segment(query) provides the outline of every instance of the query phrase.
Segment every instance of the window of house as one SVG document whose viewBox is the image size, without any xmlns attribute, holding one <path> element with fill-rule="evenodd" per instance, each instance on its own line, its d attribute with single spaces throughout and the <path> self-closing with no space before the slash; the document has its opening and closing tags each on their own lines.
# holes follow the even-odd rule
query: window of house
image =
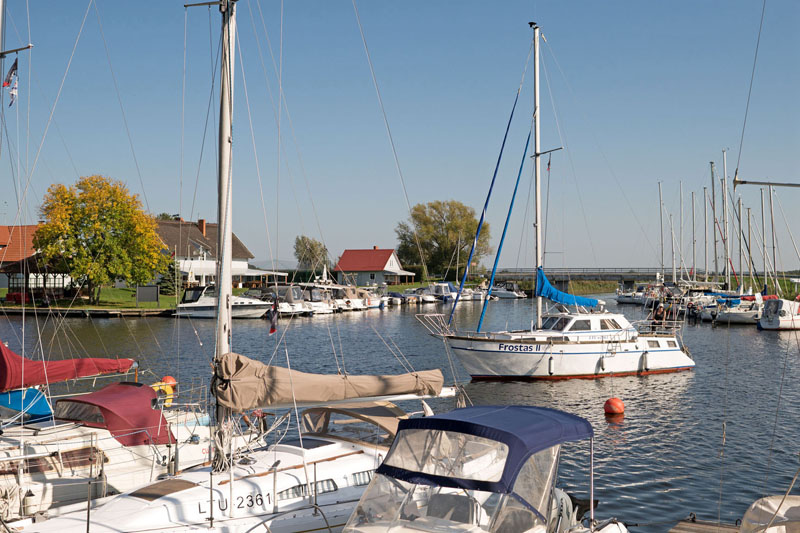
<svg viewBox="0 0 800 533">
<path fill-rule="evenodd" d="M 370 280 L 375 280 L 375 273 L 370 273 Z"/>
</svg>

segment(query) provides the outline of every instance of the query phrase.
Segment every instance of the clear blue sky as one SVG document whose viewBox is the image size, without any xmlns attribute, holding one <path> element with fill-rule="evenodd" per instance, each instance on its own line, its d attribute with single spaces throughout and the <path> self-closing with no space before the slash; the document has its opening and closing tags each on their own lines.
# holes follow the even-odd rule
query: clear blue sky
<svg viewBox="0 0 800 533">
<path fill-rule="evenodd" d="M 665 201 L 678 233 L 678 183 L 684 182 L 684 253 L 691 262 L 689 191 L 697 191 L 698 261 L 702 266 L 702 187 L 709 185 L 709 160 L 722 172 L 721 149 L 728 148 L 728 175 L 734 176 L 761 9 L 758 1 L 656 2 L 407 1 L 358 4 L 412 205 L 437 199 L 458 199 L 480 212 L 531 39 L 528 20 L 538 21 L 548 41 L 543 50 L 542 149 L 568 145 L 552 159 L 547 261 L 554 266 L 655 266 L 658 262 L 657 180 L 663 181 Z M 234 229 L 261 262 L 270 258 L 265 219 L 271 236 L 272 256 L 291 261 L 293 240 L 298 233 L 324 239 L 334 259 L 346 248 L 395 247 L 394 226 L 408 215 L 350 1 L 286 1 L 283 28 L 283 85 L 298 144 L 294 143 L 285 112 L 280 119 L 286 154 L 278 180 L 277 127 L 268 90 L 277 98 L 277 84 L 255 0 L 238 2 L 240 42 L 235 91 Z M 79 175 L 102 173 L 122 180 L 156 212 L 180 213 L 187 219 L 216 219 L 216 96 L 202 164 L 200 154 L 219 30 L 219 12 L 201 6 L 188 10 L 183 177 L 181 185 L 181 97 L 185 10 L 180 2 L 101 2 L 97 4 L 141 174 L 136 171 L 94 7 L 89 13 L 25 199 L 23 221 L 35 221 L 43 192 L 53 182 L 73 183 Z M 767 9 L 740 168 L 743 178 L 799 181 L 797 159 L 800 142 L 800 2 L 770 0 Z M 8 184 L 1 215 L 10 224 L 16 211 L 11 162 L 30 170 L 88 3 L 41 1 L 30 3 L 30 32 L 34 51 L 21 53 L 19 102 L 9 109 L 7 90 L 3 104 L 7 120 L 0 166 Z M 488 214 L 495 246 L 499 238 L 530 121 L 532 77 L 529 73 Z M 500 266 L 531 266 L 533 245 L 523 222 L 528 181 L 524 182 Z M 9 0 L 6 49 L 29 40 L 25 1 Z M 280 44 L 280 1 L 259 3 L 275 55 Z M 799 266 L 782 217 L 776 205 L 780 267 Z M 777 192 L 790 223 L 800 239 L 799 190 L 783 189 Z M 240 61 L 244 66 L 266 211 L 262 207 Z M 738 191 L 760 221 L 759 190 L 749 186 Z M 322 231 L 320 235 L 297 154 L 299 150 Z M 266 77 L 259 58 L 259 45 L 265 59 Z"/>
</svg>

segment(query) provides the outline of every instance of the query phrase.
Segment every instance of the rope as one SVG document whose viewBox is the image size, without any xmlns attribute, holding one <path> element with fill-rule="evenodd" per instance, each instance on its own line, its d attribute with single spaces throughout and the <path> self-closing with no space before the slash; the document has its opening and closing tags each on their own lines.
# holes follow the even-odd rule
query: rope
<svg viewBox="0 0 800 533">
<path fill-rule="evenodd" d="M 412 210 L 408 196 L 403 174 L 400 166 L 396 148 L 394 143 L 380 91 L 360 18 L 356 3 L 356 0 L 352 0 L 354 10 L 361 37 L 379 104 L 384 123 L 392 151 L 395 165 L 402 187 L 404 197 L 410 217 L 412 216 Z M 420 259 L 423 269 L 423 278 L 428 279 L 428 273 L 415 223 L 412 227 Z M 468 270 L 469 264 L 465 272 L 465 278 Z M 458 300 L 454 303 L 453 310 Z"/>
</svg>

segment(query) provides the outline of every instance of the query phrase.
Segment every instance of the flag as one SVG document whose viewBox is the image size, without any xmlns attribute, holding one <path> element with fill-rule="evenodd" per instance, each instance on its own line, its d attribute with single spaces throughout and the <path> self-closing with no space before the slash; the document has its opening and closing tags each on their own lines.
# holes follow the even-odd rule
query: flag
<svg viewBox="0 0 800 533">
<path fill-rule="evenodd" d="M 12 87 L 10 91 L 10 100 L 9 107 L 13 105 L 16 99 L 18 88 L 18 80 L 16 79 L 14 80 L 14 84 Z"/>
<path fill-rule="evenodd" d="M 267 318 L 270 322 L 270 326 L 269 333 L 270 336 L 277 332 L 277 323 L 278 313 L 277 308 L 278 304 L 277 299 L 277 294 L 276 299 L 273 304 L 272 308 L 267 311 Z"/>
<path fill-rule="evenodd" d="M 549 156 L 548 159 L 547 168 L 547 172 L 550 172 L 551 162 L 551 156 Z"/>
<path fill-rule="evenodd" d="M 18 59 L 17 57 L 14 62 L 10 68 L 5 78 L 3 83 L 3 87 L 7 87 L 11 86 L 12 80 L 17 75 Z"/>
</svg>

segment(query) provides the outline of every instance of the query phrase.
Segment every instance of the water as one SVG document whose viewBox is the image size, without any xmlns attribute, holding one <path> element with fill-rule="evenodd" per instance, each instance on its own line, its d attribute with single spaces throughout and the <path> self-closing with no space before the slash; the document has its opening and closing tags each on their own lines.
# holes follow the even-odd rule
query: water
<svg viewBox="0 0 800 533">
<path fill-rule="evenodd" d="M 647 523 L 635 531 L 664 531 L 693 511 L 700 519 L 733 521 L 741 517 L 749 505 L 760 496 L 785 492 L 799 466 L 800 444 L 800 332 L 760 332 L 753 328 L 700 325 L 684 327 L 684 340 L 698 363 L 694 371 L 667 375 L 530 383 L 470 383 L 465 388 L 474 404 L 527 404 L 558 408 L 588 418 L 595 430 L 595 497 L 599 499 L 598 517 L 616 517 L 628 523 Z M 442 368 L 448 382 L 452 380 L 451 366 L 441 342 L 428 335 L 414 317 L 417 308 L 389 308 L 385 310 L 280 320 L 278 334 L 269 337 L 267 321 L 234 321 L 233 350 L 251 357 L 286 366 L 287 352 L 293 369 L 314 372 L 334 372 L 343 366 L 349 373 L 398 373 L 410 364 L 416 369 Z M 26 350 L 32 350 L 39 338 L 53 359 L 72 354 L 80 355 L 133 357 L 153 373 L 142 378 L 149 382 L 169 373 L 182 382 L 209 377 L 214 347 L 214 322 L 154 318 L 93 320 L 71 319 L 57 322 L 28 317 L 25 322 Z M 589 444 L 584 441 L 563 447 L 559 484 L 580 497 L 588 497 Z M 529 327 L 532 318 L 530 301 L 498 301 L 490 303 L 484 329 Z M 0 321 L 0 337 L 14 350 L 20 351 L 22 320 L 16 316 Z M 459 327 L 474 329 L 480 312 L 479 302 L 462 302 L 454 319 Z M 626 413 L 622 421 L 607 421 L 603 413 L 603 402 L 616 395 L 626 403 Z M 450 399 L 430 402 L 437 412 L 453 407 Z M 630 318 L 639 318 L 640 308 L 628 306 L 621 308 Z M 469 379 L 456 361 L 452 364 L 460 381 Z M 276 352 L 277 340 L 283 335 L 286 342 Z M 615 309 L 611 296 L 604 298 Z"/>
</svg>

